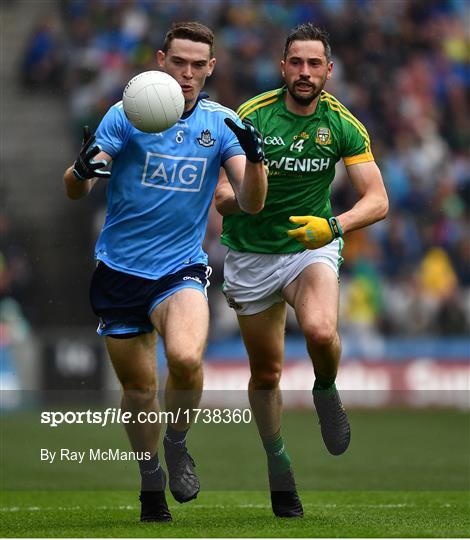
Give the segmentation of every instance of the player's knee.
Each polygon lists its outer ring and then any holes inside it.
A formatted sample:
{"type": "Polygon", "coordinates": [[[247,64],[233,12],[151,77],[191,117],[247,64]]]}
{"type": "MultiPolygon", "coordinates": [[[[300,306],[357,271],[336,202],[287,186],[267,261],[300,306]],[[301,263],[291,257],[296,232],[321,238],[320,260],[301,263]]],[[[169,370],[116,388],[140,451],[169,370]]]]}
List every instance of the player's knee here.
{"type": "Polygon", "coordinates": [[[123,386],[124,398],[128,406],[133,409],[146,409],[154,403],[156,396],[156,383],[144,384],[126,383],[121,386],[123,386]]]}
{"type": "Polygon", "coordinates": [[[251,377],[251,384],[254,390],[271,390],[277,388],[279,384],[281,375],[281,369],[279,368],[268,369],[260,370],[252,370],[251,377]]]}
{"type": "Polygon", "coordinates": [[[332,345],[336,337],[337,332],[336,325],[329,321],[323,321],[319,322],[315,321],[314,323],[310,323],[305,325],[303,329],[304,334],[307,341],[316,345],[325,346],[332,345]]]}
{"type": "Polygon", "coordinates": [[[177,354],[168,354],[167,351],[168,370],[174,378],[181,380],[191,380],[197,375],[202,368],[202,359],[200,355],[195,353],[193,354],[188,353],[184,354],[181,353],[177,354]]]}

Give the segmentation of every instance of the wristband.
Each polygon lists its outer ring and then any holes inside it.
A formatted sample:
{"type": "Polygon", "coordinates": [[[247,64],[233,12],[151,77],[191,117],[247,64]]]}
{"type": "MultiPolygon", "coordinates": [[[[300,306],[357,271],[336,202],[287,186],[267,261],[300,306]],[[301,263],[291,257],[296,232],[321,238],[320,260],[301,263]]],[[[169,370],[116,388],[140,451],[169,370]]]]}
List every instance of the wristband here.
{"type": "Polygon", "coordinates": [[[332,233],[334,238],[339,238],[343,236],[343,232],[340,224],[338,219],[336,217],[332,217],[328,219],[328,220],[330,227],[332,233]]]}

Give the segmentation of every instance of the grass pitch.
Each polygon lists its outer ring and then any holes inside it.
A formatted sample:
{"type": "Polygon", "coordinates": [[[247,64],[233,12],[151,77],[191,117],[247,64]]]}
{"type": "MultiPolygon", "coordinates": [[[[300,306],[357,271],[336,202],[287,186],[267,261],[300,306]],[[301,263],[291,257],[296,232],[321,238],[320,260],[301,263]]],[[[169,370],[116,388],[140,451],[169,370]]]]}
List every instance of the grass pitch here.
{"type": "Polygon", "coordinates": [[[352,440],[349,452],[337,459],[326,452],[312,411],[290,411],[285,413],[283,423],[284,440],[292,459],[305,514],[304,519],[280,520],[272,515],[267,487],[265,457],[254,425],[195,425],[189,439],[189,447],[197,463],[203,489],[197,500],[180,506],[168,495],[173,522],[169,524],[143,524],[139,523],[138,476],[136,463],[115,462],[61,463],[47,464],[39,461],[39,448],[128,448],[122,426],[104,429],[93,426],[65,426],[53,429],[40,425],[37,412],[14,413],[2,418],[1,451],[2,494],[0,501],[0,532],[3,537],[324,537],[466,537],[470,535],[470,424],[467,412],[448,410],[372,410],[351,412],[352,440]]]}
{"type": "Polygon", "coordinates": [[[197,500],[181,505],[170,503],[173,519],[171,524],[148,523],[144,525],[138,521],[139,508],[135,492],[82,492],[17,492],[2,496],[1,519],[1,533],[5,537],[285,537],[467,537],[470,531],[468,494],[453,492],[301,492],[305,513],[304,519],[278,519],[272,515],[267,492],[202,492],[197,500]]]}

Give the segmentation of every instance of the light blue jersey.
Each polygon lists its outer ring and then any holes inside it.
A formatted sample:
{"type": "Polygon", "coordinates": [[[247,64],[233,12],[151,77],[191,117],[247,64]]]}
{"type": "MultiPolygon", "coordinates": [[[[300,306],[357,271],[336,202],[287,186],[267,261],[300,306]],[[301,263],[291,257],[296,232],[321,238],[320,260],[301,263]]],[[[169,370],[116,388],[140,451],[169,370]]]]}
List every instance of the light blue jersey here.
{"type": "Polygon", "coordinates": [[[228,116],[242,125],[234,111],[206,99],[200,99],[193,110],[165,132],[150,134],[141,132],[132,126],[125,115],[121,101],[112,106],[102,120],[96,132],[97,143],[113,158],[112,172],[107,191],[107,210],[106,219],[95,249],[95,257],[113,269],[149,279],[156,279],[175,272],[186,265],[200,263],[207,264],[207,256],[202,248],[208,217],[208,212],[218,180],[220,166],[232,156],[244,154],[235,135],[223,122],[228,116]]]}

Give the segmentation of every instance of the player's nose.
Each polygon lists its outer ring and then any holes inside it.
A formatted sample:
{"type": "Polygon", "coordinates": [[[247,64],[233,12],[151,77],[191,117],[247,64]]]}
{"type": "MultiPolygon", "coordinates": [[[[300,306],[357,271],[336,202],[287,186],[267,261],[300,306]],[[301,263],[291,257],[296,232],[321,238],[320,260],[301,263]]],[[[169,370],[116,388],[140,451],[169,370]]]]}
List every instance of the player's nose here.
{"type": "Polygon", "coordinates": [[[192,71],[191,66],[188,66],[184,69],[183,74],[184,78],[186,79],[190,79],[194,76],[193,75],[192,71]]]}

